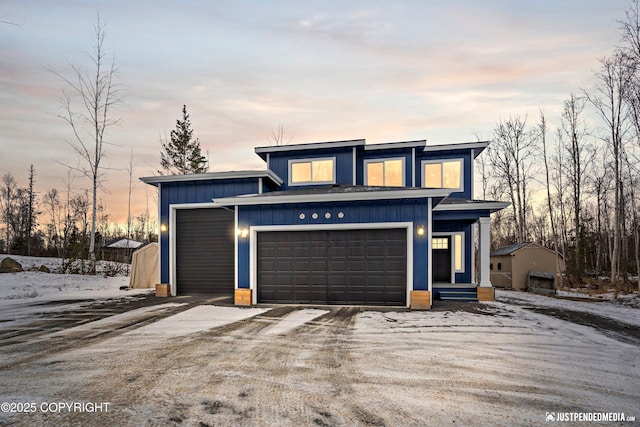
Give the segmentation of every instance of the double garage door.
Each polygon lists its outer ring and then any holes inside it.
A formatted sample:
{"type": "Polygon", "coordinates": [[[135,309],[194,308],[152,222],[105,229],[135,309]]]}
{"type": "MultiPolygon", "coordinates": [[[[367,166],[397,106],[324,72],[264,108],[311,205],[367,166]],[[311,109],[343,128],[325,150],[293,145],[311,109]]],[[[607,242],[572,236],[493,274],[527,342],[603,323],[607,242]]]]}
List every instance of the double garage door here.
{"type": "Polygon", "coordinates": [[[354,304],[363,305],[406,305],[406,268],[407,264],[406,241],[406,229],[358,229],[354,230],[324,230],[300,231],[259,232],[257,242],[257,259],[258,301],[268,303],[354,304]]]}
{"type": "MultiPolygon", "coordinates": [[[[257,291],[258,302],[271,303],[386,305],[406,305],[407,259],[407,244],[406,229],[358,229],[352,230],[270,231],[257,233],[257,291]]],[[[178,294],[205,294],[233,296],[234,286],[234,229],[234,214],[224,209],[179,209],[176,213],[176,278],[178,294]]]]}

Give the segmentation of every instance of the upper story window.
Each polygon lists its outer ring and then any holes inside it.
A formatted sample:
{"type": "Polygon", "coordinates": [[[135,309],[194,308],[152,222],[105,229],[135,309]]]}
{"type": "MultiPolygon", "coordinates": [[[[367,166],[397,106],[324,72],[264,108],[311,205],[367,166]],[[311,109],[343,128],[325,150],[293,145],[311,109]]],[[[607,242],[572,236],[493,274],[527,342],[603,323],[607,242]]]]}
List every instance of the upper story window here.
{"type": "Polygon", "coordinates": [[[394,159],[385,159],[365,161],[365,169],[366,173],[365,180],[365,185],[376,186],[404,186],[405,169],[404,158],[396,158],[394,159]]]}
{"type": "Polygon", "coordinates": [[[452,189],[462,191],[463,189],[463,159],[453,159],[449,160],[429,161],[423,161],[423,187],[432,188],[439,188],[452,189]]]}
{"type": "Polygon", "coordinates": [[[322,184],[331,184],[335,183],[335,158],[330,158],[309,159],[299,160],[289,160],[289,185],[322,184]]]}

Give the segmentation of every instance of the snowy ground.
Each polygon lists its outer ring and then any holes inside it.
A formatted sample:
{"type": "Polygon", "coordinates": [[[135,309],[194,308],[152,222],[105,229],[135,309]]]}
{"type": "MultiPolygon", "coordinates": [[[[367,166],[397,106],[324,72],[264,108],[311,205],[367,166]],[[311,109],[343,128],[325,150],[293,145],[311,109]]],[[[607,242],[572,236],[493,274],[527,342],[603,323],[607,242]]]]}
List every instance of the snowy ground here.
{"type": "MultiPolygon", "coordinates": [[[[431,311],[377,310],[346,307],[306,307],[286,306],[239,308],[204,299],[182,297],[163,299],[143,294],[122,300],[108,279],[96,277],[79,287],[111,290],[110,303],[97,301],[59,311],[60,304],[47,304],[43,291],[35,311],[19,324],[0,318],[0,403],[8,401],[10,411],[0,411],[0,425],[249,425],[253,426],[350,425],[493,425],[525,426],[547,424],[546,416],[574,412],[622,412],[627,416],[640,416],[640,310],[602,302],[577,302],[512,292],[498,292],[497,303],[440,305],[431,311]],[[50,403],[109,402],[107,412],[70,411],[50,403]]],[[[33,309],[28,298],[9,300],[0,298],[3,312],[8,300],[33,309]]],[[[34,283],[47,281],[33,271],[34,283]]],[[[630,421],[597,425],[633,425],[630,421]]],[[[591,425],[583,422],[566,422],[562,425],[591,425]]],[[[9,282],[0,275],[0,289],[9,282]]]]}
{"type": "MultiPolygon", "coordinates": [[[[49,310],[62,311],[76,309],[89,301],[115,299],[126,299],[135,298],[154,291],[147,289],[120,290],[129,285],[129,277],[122,276],[105,278],[101,276],[95,276],[72,274],[58,274],[35,271],[25,271],[16,273],[0,273],[0,322],[9,322],[18,323],[30,318],[34,314],[42,311],[42,305],[53,302],[58,302],[58,304],[50,304],[49,310]]],[[[60,266],[60,259],[53,258],[16,256],[10,256],[20,263],[25,270],[35,270],[41,265],[45,265],[53,271],[60,266]]],[[[7,256],[0,254],[0,260],[7,256]]]]}

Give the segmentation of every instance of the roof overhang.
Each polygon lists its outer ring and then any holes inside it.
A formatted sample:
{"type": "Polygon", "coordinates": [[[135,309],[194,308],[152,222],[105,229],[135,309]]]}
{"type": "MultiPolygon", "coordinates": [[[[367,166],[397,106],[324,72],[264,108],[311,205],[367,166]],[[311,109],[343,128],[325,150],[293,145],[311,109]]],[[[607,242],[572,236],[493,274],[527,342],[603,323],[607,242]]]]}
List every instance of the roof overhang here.
{"type": "Polygon", "coordinates": [[[405,148],[424,148],[426,145],[426,140],[418,140],[416,141],[392,142],[388,143],[372,144],[368,144],[364,146],[365,151],[376,150],[402,149],[405,148]]]}
{"type": "Polygon", "coordinates": [[[405,199],[432,198],[446,198],[451,192],[450,190],[432,189],[413,189],[409,190],[403,189],[401,190],[392,190],[332,193],[312,194],[300,194],[272,195],[249,195],[233,197],[213,199],[212,201],[219,206],[240,206],[253,205],[276,204],[307,203],[350,201],[369,201],[382,200],[405,199]]]}
{"type": "Polygon", "coordinates": [[[452,150],[473,150],[474,158],[478,156],[490,143],[490,141],[480,141],[476,142],[459,143],[442,145],[424,146],[424,152],[432,152],[452,150]]]}
{"type": "Polygon", "coordinates": [[[308,143],[304,144],[280,145],[256,147],[254,152],[264,159],[266,158],[266,154],[272,153],[309,150],[325,149],[346,148],[364,146],[366,142],[365,139],[357,139],[353,140],[326,142],[308,143]]]}
{"type": "Polygon", "coordinates": [[[283,180],[272,171],[267,169],[267,170],[230,171],[226,172],[218,172],[199,174],[173,175],[169,175],[145,177],[141,177],[140,180],[148,184],[156,186],[163,183],[186,182],[213,180],[236,179],[267,178],[279,186],[283,184],[283,180]]]}
{"type": "Polygon", "coordinates": [[[459,211],[482,210],[488,210],[492,213],[503,209],[509,206],[511,204],[507,202],[491,201],[481,201],[470,203],[463,201],[460,203],[451,203],[452,199],[448,199],[449,203],[444,204],[440,204],[432,209],[435,211],[459,211]]]}

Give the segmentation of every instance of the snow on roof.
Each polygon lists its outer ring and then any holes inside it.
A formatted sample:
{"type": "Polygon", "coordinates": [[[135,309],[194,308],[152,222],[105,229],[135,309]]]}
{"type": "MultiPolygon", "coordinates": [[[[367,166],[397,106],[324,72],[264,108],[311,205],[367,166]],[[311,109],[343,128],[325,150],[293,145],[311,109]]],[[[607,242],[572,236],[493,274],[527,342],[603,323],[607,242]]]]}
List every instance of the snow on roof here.
{"type": "Polygon", "coordinates": [[[109,245],[106,246],[109,248],[137,248],[142,245],[142,242],[140,242],[128,239],[121,239],[109,245]]]}

